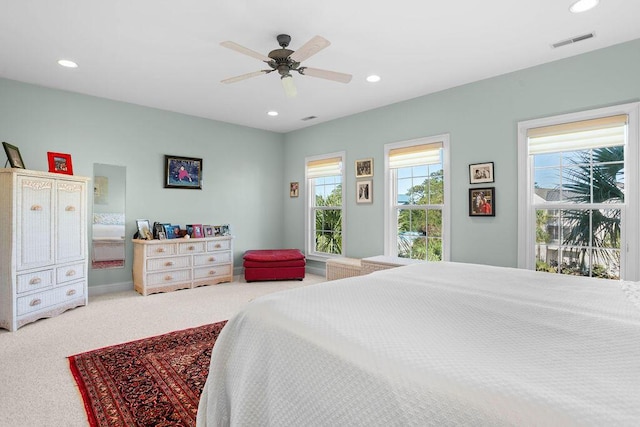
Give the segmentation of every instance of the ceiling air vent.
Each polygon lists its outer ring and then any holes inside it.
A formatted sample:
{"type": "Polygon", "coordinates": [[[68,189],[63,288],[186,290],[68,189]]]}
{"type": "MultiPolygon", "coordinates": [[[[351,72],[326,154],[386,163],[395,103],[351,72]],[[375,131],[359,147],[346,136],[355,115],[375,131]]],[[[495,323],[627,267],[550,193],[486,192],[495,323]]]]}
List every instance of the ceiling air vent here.
{"type": "Polygon", "coordinates": [[[300,120],[305,121],[312,120],[317,118],[317,116],[308,116],[303,118],[300,120]]]}
{"type": "Polygon", "coordinates": [[[552,48],[557,48],[563,46],[575,43],[592,38],[596,35],[595,34],[594,32],[575,37],[552,44],[552,48]]]}

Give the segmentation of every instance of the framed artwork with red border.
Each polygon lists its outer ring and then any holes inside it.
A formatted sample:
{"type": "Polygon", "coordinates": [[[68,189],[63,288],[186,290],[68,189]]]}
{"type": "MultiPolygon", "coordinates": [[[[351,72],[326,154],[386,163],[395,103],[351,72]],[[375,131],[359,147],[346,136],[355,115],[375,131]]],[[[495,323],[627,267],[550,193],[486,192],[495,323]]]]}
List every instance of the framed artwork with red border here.
{"type": "Polygon", "coordinates": [[[73,171],[71,155],[69,154],[53,152],[47,152],[48,158],[49,172],[73,175],[73,171]]]}

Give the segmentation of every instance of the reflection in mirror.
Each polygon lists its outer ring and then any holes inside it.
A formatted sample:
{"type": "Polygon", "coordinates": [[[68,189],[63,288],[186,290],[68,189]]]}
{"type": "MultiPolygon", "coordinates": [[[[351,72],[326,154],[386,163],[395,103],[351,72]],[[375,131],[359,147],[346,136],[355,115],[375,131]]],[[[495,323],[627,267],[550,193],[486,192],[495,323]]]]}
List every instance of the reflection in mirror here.
{"type": "Polygon", "coordinates": [[[94,164],[94,178],[93,182],[94,188],[92,230],[91,265],[94,269],[117,268],[123,268],[125,261],[125,193],[126,167],[103,164],[94,164]]]}

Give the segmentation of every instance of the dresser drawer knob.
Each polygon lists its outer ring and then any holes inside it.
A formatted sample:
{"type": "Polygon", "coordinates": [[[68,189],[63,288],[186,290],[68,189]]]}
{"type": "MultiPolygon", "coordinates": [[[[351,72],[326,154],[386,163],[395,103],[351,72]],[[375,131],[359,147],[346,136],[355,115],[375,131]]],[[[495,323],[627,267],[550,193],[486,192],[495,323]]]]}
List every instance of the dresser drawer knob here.
{"type": "Polygon", "coordinates": [[[70,212],[74,212],[76,210],[75,206],[70,205],[65,208],[65,211],[70,212]]]}
{"type": "Polygon", "coordinates": [[[165,266],[172,266],[175,264],[171,261],[167,261],[165,264],[165,266]]]}
{"type": "Polygon", "coordinates": [[[76,290],[75,289],[71,289],[66,292],[67,297],[68,296],[72,296],[76,294],[76,290]]]}
{"type": "Polygon", "coordinates": [[[189,245],[188,250],[193,250],[196,248],[194,246],[190,246],[189,245]]]}
{"type": "Polygon", "coordinates": [[[30,285],[35,285],[40,284],[42,280],[41,279],[40,277],[33,277],[29,282],[30,285]]]}
{"type": "Polygon", "coordinates": [[[165,281],[169,281],[173,280],[173,277],[169,275],[168,275],[166,276],[165,277],[165,281]]]}
{"type": "Polygon", "coordinates": [[[209,258],[209,261],[215,261],[216,259],[216,258],[212,256],[212,257],[209,258]]]}
{"type": "Polygon", "coordinates": [[[42,211],[42,206],[38,205],[33,205],[30,210],[33,211],[42,211]]]}
{"type": "Polygon", "coordinates": [[[216,249],[222,248],[221,247],[221,243],[220,245],[219,243],[214,246],[216,249]]]}
{"type": "Polygon", "coordinates": [[[158,248],[156,251],[160,253],[166,252],[165,251],[165,249],[163,248],[158,248]]]}
{"type": "Polygon", "coordinates": [[[36,306],[42,303],[41,299],[35,299],[30,302],[30,306],[36,306]]]}
{"type": "Polygon", "coordinates": [[[210,270],[209,273],[209,275],[215,275],[216,273],[216,271],[214,270],[210,270]]]}
{"type": "Polygon", "coordinates": [[[66,276],[69,277],[75,276],[76,272],[76,271],[72,269],[73,270],[69,270],[66,272],[66,276]]]}

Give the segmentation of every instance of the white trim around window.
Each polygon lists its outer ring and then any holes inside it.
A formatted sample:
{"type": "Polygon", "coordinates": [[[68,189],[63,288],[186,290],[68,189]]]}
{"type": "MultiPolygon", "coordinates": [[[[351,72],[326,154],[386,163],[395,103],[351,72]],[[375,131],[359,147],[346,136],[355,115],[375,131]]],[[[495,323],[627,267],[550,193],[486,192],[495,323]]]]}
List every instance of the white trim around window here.
{"type": "Polygon", "coordinates": [[[640,280],[640,244],[640,193],[639,118],[640,103],[631,103],[615,106],[556,116],[520,122],[518,126],[518,268],[535,270],[536,214],[533,206],[534,194],[534,169],[530,155],[528,138],[531,134],[532,129],[553,126],[622,115],[626,115],[628,119],[625,150],[625,171],[624,186],[625,200],[623,208],[623,228],[621,232],[621,252],[620,277],[624,280],[640,280]]]}

